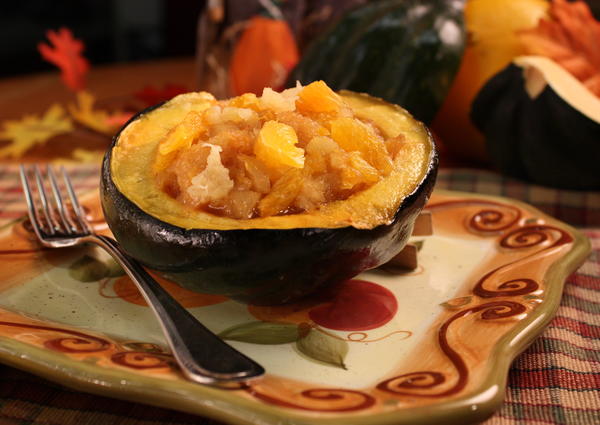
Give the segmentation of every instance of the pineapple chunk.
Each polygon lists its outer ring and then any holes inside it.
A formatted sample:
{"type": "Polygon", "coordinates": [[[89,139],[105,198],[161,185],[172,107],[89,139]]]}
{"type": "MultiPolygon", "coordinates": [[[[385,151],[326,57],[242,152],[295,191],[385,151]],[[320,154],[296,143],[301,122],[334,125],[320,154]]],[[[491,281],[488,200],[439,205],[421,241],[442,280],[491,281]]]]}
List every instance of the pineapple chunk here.
{"type": "Polygon", "coordinates": [[[307,171],[311,174],[322,174],[328,172],[328,159],[333,154],[337,152],[343,152],[341,149],[331,138],[323,136],[319,136],[311,139],[306,148],[306,165],[307,171]]]}
{"type": "Polygon", "coordinates": [[[304,150],[295,146],[299,142],[296,133],[292,127],[288,125],[274,121],[266,121],[261,129],[254,147],[254,152],[257,158],[270,168],[277,170],[284,171],[291,167],[294,168],[304,168],[304,150]]]}
{"type": "Polygon", "coordinates": [[[211,202],[219,200],[227,196],[235,184],[229,175],[229,170],[222,164],[220,156],[221,148],[219,145],[204,144],[210,148],[210,152],[207,158],[206,168],[196,176],[191,179],[191,184],[186,191],[189,198],[195,206],[205,205],[211,202]]]}
{"type": "Polygon", "coordinates": [[[267,87],[263,89],[261,100],[261,106],[265,109],[270,109],[276,112],[294,111],[296,108],[296,103],[297,95],[290,94],[288,95],[284,95],[273,90],[267,87]]]}

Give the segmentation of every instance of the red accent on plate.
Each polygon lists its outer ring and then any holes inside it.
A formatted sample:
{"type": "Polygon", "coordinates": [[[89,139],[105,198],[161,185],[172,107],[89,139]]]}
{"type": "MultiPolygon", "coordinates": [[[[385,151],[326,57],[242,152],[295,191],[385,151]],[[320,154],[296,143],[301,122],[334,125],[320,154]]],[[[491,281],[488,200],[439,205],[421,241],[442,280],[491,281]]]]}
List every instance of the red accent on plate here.
{"type": "Polygon", "coordinates": [[[377,284],[362,280],[350,280],[343,283],[336,293],[332,301],[318,306],[310,310],[309,318],[319,325],[331,329],[345,331],[357,331],[374,329],[383,326],[393,318],[398,308],[396,299],[392,292],[377,284]]]}

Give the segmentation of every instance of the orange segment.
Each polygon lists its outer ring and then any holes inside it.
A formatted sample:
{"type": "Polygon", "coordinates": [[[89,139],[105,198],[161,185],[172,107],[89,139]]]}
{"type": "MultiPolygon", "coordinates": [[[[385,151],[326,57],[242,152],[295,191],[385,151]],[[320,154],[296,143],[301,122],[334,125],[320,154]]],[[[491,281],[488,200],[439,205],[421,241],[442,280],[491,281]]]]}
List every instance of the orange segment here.
{"type": "Polygon", "coordinates": [[[296,103],[297,109],[302,112],[315,113],[338,113],[345,104],[342,98],[337,94],[322,81],[316,81],[304,87],[299,93],[299,97],[296,103]]]}
{"type": "Polygon", "coordinates": [[[160,143],[158,149],[158,154],[153,168],[157,172],[166,169],[172,162],[175,158],[177,152],[184,148],[188,148],[192,145],[193,141],[199,138],[205,129],[202,120],[201,114],[191,111],[185,117],[181,123],[174,127],[160,143]]]}
{"type": "Polygon", "coordinates": [[[258,97],[253,93],[246,93],[241,95],[230,100],[230,106],[241,108],[246,108],[251,109],[258,112],[260,108],[258,97]]]}
{"type": "Polygon", "coordinates": [[[284,170],[290,167],[297,168],[303,168],[304,164],[304,150],[295,146],[299,142],[296,133],[292,127],[288,125],[274,121],[266,121],[260,131],[257,140],[254,146],[254,152],[257,158],[271,169],[278,170],[284,170]]]}
{"type": "Polygon", "coordinates": [[[331,137],[345,150],[349,152],[355,151],[359,152],[366,161],[385,175],[389,174],[393,168],[392,160],[388,154],[384,141],[364,124],[357,120],[350,118],[339,118],[331,122],[331,137]]]}

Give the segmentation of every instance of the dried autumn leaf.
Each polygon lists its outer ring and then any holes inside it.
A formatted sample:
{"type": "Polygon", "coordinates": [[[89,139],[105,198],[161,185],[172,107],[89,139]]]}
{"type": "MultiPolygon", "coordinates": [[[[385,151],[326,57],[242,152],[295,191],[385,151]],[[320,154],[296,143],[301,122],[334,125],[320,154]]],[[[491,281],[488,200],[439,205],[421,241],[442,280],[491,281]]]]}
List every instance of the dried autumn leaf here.
{"type": "Polygon", "coordinates": [[[72,153],[72,157],[76,162],[81,163],[100,163],[104,156],[103,152],[96,151],[80,148],[76,148],[72,153]]]}
{"type": "Polygon", "coordinates": [[[85,126],[101,133],[111,135],[131,117],[130,113],[115,112],[114,114],[109,114],[107,111],[93,108],[96,100],[94,95],[86,91],[81,91],[77,93],[77,103],[67,105],[69,112],[77,122],[85,126]]]}
{"type": "Polygon", "coordinates": [[[85,78],[90,66],[88,61],[81,55],[85,47],[83,42],[73,37],[72,32],[67,28],[63,27],[56,31],[48,30],[46,35],[51,45],[43,43],[38,44],[38,50],[43,58],[59,67],[61,71],[61,77],[66,86],[75,91],[83,90],[85,87],[85,78]]]}
{"type": "Polygon", "coordinates": [[[600,97],[600,22],[596,21],[592,14],[588,5],[582,1],[568,2],[564,0],[554,0],[550,8],[550,20],[542,18],[536,28],[520,31],[518,35],[525,49],[527,54],[544,56],[554,60],[584,84],[591,92],[600,97]]]}
{"type": "Polygon", "coordinates": [[[107,125],[112,128],[120,128],[125,124],[133,117],[134,113],[132,112],[116,112],[107,117],[106,122],[107,125]]]}
{"type": "Polygon", "coordinates": [[[163,88],[158,88],[148,85],[138,92],[134,93],[135,97],[146,104],[148,107],[170,99],[178,95],[189,91],[186,87],[174,84],[166,84],[163,88]]]}
{"type": "Polygon", "coordinates": [[[0,148],[0,157],[8,157],[19,158],[28,150],[37,145],[41,145],[54,136],[72,131],[73,127],[71,120],[67,117],[64,108],[57,104],[53,104],[44,114],[41,118],[35,115],[26,115],[20,120],[8,120],[3,123],[3,129],[0,133],[0,139],[5,139],[10,141],[9,145],[0,148]]]}

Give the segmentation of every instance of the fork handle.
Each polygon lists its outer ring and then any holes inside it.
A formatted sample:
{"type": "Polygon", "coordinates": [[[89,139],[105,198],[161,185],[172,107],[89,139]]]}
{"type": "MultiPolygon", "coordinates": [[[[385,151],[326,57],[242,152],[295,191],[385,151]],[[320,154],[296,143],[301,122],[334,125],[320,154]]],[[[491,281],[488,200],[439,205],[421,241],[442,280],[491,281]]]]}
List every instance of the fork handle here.
{"type": "Polygon", "coordinates": [[[209,330],[184,308],[153,279],[138,262],[124,252],[114,239],[101,235],[90,235],[85,241],[97,244],[106,250],[122,267],[136,285],[146,301],[153,311],[161,326],[164,334],[173,353],[184,374],[193,381],[206,384],[219,382],[242,381],[265,374],[264,368],[226,343],[209,330]]]}

